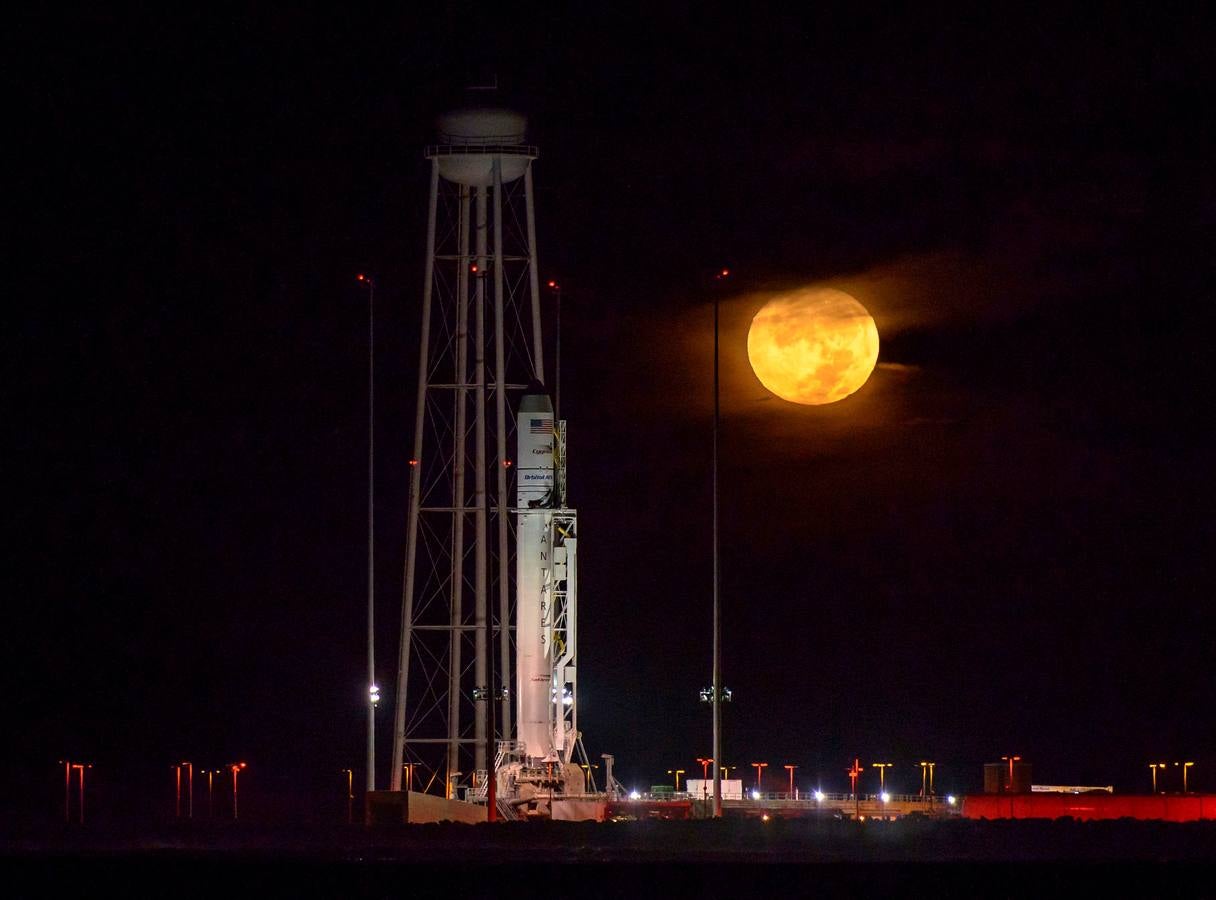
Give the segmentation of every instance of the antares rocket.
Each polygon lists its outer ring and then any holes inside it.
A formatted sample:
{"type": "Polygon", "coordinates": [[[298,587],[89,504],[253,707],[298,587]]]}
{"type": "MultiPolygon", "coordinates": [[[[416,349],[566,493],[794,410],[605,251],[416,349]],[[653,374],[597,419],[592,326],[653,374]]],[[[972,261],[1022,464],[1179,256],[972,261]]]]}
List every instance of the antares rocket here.
{"type": "Polygon", "coordinates": [[[516,530],[516,741],[507,745],[508,757],[498,769],[499,795],[516,798],[518,805],[543,801],[552,796],[584,793],[584,774],[572,758],[579,738],[577,718],[577,511],[565,507],[565,422],[556,421],[549,397],[535,386],[520,401],[517,420],[516,487],[514,515],[516,530]]]}

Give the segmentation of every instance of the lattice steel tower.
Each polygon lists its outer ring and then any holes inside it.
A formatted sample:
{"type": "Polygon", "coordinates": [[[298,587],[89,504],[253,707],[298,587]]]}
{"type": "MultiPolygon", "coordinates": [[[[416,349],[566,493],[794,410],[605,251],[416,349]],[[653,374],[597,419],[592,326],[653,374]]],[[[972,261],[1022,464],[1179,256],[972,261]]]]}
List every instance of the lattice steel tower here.
{"type": "Polygon", "coordinates": [[[512,632],[513,612],[512,532],[517,511],[510,504],[517,466],[509,451],[516,427],[516,399],[530,386],[545,383],[531,165],[538,151],[525,143],[525,118],[512,111],[482,108],[457,111],[440,117],[438,143],[425,149],[431,170],[414,445],[411,466],[401,634],[390,789],[402,790],[404,764],[411,763],[415,791],[436,783],[447,794],[458,774],[473,775],[475,794],[485,796],[488,747],[495,738],[513,738],[512,632]]]}

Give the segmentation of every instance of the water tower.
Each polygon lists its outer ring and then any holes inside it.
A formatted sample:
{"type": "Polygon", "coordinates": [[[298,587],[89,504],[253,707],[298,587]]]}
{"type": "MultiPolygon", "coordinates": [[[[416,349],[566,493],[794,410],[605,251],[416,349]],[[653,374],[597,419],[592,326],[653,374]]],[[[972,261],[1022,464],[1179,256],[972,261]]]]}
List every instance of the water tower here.
{"type": "Polygon", "coordinates": [[[414,764],[412,789],[452,794],[458,781],[469,786],[468,799],[487,799],[489,754],[510,757],[519,736],[538,759],[575,739],[573,633],[575,518],[564,506],[564,432],[541,385],[545,382],[531,164],[538,150],[525,142],[526,118],[503,108],[468,108],[445,114],[438,119],[438,142],[425,149],[431,168],[414,439],[410,476],[405,573],[390,787],[401,791],[406,764],[414,764]]]}

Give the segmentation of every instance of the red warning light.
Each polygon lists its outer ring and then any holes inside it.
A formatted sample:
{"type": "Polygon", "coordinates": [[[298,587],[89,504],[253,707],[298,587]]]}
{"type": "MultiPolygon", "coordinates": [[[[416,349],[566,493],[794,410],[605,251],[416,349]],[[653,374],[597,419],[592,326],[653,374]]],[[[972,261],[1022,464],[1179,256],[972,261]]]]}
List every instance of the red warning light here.
{"type": "Polygon", "coordinates": [[[417,459],[410,459],[408,464],[412,467],[416,467],[419,463],[419,460],[417,459]]]}
{"type": "Polygon", "coordinates": [[[557,284],[555,281],[551,280],[548,283],[548,287],[553,288],[557,288],[557,284]]]}
{"type": "Polygon", "coordinates": [[[503,467],[506,468],[510,468],[512,465],[512,461],[508,459],[503,461],[503,467]]]}
{"type": "Polygon", "coordinates": [[[356,276],[358,281],[366,281],[366,276],[362,273],[360,273],[356,276]]]}
{"type": "Polygon", "coordinates": [[[470,271],[474,273],[478,272],[478,265],[476,264],[471,264],[470,267],[470,271]]]}

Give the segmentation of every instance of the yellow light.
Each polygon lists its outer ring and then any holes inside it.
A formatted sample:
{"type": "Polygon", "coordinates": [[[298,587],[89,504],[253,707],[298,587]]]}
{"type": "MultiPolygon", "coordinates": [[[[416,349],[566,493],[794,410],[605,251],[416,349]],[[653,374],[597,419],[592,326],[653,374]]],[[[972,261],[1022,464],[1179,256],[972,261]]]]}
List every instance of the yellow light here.
{"type": "Polygon", "coordinates": [[[858,390],[868,379],[878,360],[879,336],[873,319],[862,305],[849,294],[830,288],[808,288],[771,299],[753,318],[747,340],[748,356],[756,376],[767,389],[787,401],[807,405],[823,405],[841,400],[858,390]]]}

